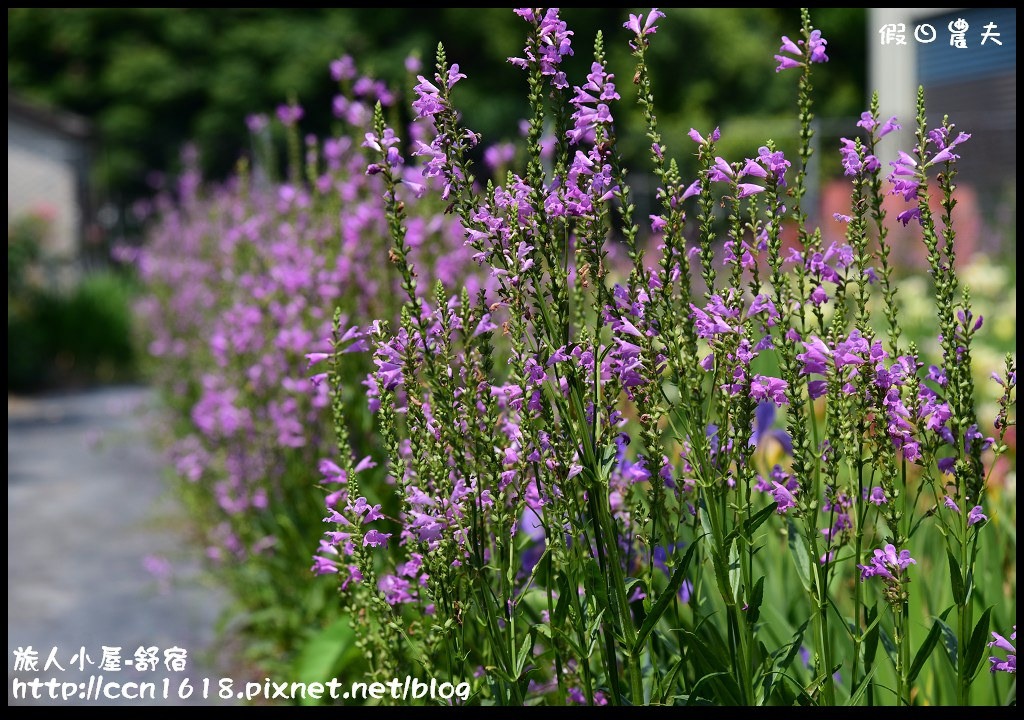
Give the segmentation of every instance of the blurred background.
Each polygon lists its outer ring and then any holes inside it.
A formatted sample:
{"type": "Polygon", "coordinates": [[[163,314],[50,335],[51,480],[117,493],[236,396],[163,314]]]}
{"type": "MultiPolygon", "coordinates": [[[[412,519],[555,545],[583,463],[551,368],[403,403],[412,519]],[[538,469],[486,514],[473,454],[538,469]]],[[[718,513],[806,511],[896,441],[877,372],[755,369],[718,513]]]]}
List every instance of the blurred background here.
{"type": "MultiPolygon", "coordinates": [[[[166,570],[156,555],[177,543],[175,509],[158,505],[160,467],[136,418],[149,399],[131,306],[140,290],[129,268],[111,260],[112,247],[139,244],[145,229],[135,211],[182,171],[183,148],[193,147],[205,177],[222,180],[255,148],[245,118],[291,100],[305,108],[300,131],[326,137],[337,122],[330,108],[338,87],[328,72],[329,61],[349,53],[362,73],[387,82],[402,109],[415,81],[405,59],[418,56],[429,69],[439,39],[468,77],[457,90],[466,125],[483,134],[482,148],[519,137],[519,120],[525,116],[525,76],[505,60],[522,52],[523,22],[507,10],[485,9],[272,9],[8,9],[9,135],[8,231],[9,517],[9,562],[9,621],[9,645],[62,617],[79,625],[101,615],[114,627],[130,612],[140,613],[139,635],[166,570]],[[46,531],[62,520],[53,494],[73,491],[92,519],[78,540],[79,554],[62,551],[67,540],[46,531]],[[48,588],[67,582],[77,613],[70,615],[48,588]],[[135,532],[157,516],[166,535],[135,532]],[[20,549],[31,542],[38,551],[30,560],[20,549]]],[[[1002,354],[1016,349],[1015,10],[995,8],[889,9],[825,8],[813,11],[814,22],[828,40],[829,63],[815,67],[815,150],[808,207],[828,239],[841,239],[843,230],[830,216],[849,208],[849,189],[838,160],[839,137],[850,136],[874,89],[879,90],[882,115],[897,114],[905,128],[886,145],[890,154],[913,143],[914,96],[921,83],[931,104],[973,135],[960,164],[958,255],[978,309],[991,323],[974,356],[980,370],[999,367],[1002,354]],[[950,47],[948,25],[960,17],[969,23],[966,49],[950,47]],[[932,25],[938,36],[928,44],[915,39],[915,27],[932,25]],[[995,24],[1001,44],[979,42],[985,25],[995,24]]],[[[670,11],[650,52],[661,132],[687,175],[686,130],[722,127],[721,153],[727,157],[751,156],[769,137],[787,152],[796,147],[795,82],[773,82],[778,38],[800,28],[797,9],[690,8],[670,11]]],[[[891,233],[906,319],[924,350],[934,347],[934,319],[921,245],[912,227],[891,233]]],[[[625,9],[565,9],[561,15],[575,33],[569,80],[586,74],[596,31],[615,32],[627,14],[625,9]]],[[[654,186],[643,161],[647,146],[638,112],[617,115],[623,151],[638,193],[639,214],[644,217],[654,186]]],[[[211,625],[219,603],[214,594],[192,590],[160,611],[169,626],[211,625]]],[[[608,42],[609,60],[626,108],[633,105],[632,63],[625,42],[608,42]]],[[[987,386],[983,415],[994,414],[994,389],[987,386]]]]}
{"type": "MultiPolygon", "coordinates": [[[[243,119],[293,98],[306,109],[301,131],[324,137],[335,122],[330,106],[337,87],[327,71],[329,61],[347,52],[363,73],[385,80],[402,99],[415,83],[404,62],[411,54],[430,66],[438,38],[470,77],[458,87],[467,125],[482,133],[485,146],[518,137],[518,122],[525,114],[524,77],[504,60],[522,49],[521,21],[504,9],[444,9],[423,13],[398,9],[278,10],[204,9],[9,9],[8,16],[9,134],[9,337],[9,386],[18,389],[130,378],[134,360],[123,307],[132,290],[130,279],[108,273],[111,244],[140,233],[130,209],[137,200],[150,196],[179,171],[183,146],[193,144],[208,178],[223,178],[252,146],[243,119]],[[93,327],[87,338],[71,328],[93,327]]],[[[887,152],[912,142],[913,101],[917,84],[923,84],[931,103],[976,137],[961,163],[962,223],[966,261],[976,247],[990,256],[1013,256],[1015,227],[1015,11],[1003,9],[887,9],[823,8],[814,12],[815,23],[829,40],[831,61],[816,70],[816,158],[811,203],[820,218],[841,210],[847,191],[835,150],[839,137],[850,134],[874,87],[880,91],[882,114],[897,114],[906,127],[887,152]],[[950,48],[947,26],[954,16],[970,22],[968,48],[950,48]],[[996,24],[1002,45],[979,45],[983,25],[996,24]],[[925,22],[938,30],[932,43],[916,42],[914,29],[925,22]],[[883,28],[904,27],[903,40],[883,44],[883,28]]],[[[651,55],[661,126],[666,141],[678,147],[687,129],[723,126],[723,155],[749,154],[768,137],[785,149],[794,148],[793,88],[785,82],[771,82],[778,37],[799,27],[797,9],[690,9],[676,10],[662,21],[667,42],[653,43],[651,55]]],[[[568,9],[562,14],[576,33],[569,77],[586,71],[596,30],[619,27],[624,10],[568,9]]],[[[652,190],[643,162],[645,143],[637,113],[627,113],[619,125],[623,149],[638,189],[641,215],[652,190]]],[[[608,42],[611,67],[630,68],[625,43],[608,42]]],[[[620,76],[619,87],[628,105],[633,85],[620,76]]]]}

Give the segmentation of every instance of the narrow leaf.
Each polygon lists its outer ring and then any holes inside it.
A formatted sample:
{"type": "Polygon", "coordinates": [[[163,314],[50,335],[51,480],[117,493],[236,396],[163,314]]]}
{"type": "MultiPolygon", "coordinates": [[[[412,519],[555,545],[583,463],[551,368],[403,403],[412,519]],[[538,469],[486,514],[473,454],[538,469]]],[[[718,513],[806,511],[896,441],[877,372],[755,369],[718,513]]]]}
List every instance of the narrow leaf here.
{"type": "Polygon", "coordinates": [[[872,678],[879,666],[878,664],[874,664],[861,681],[855,693],[850,698],[848,705],[853,706],[858,704],[860,700],[866,692],[870,684],[872,678]]]}
{"type": "Polygon", "coordinates": [[[958,562],[951,551],[947,547],[947,554],[951,578],[951,582],[954,601],[958,605],[964,605],[966,596],[962,573],[958,562]]]}
{"type": "Polygon", "coordinates": [[[934,621],[930,630],[924,642],[920,647],[914,658],[907,676],[907,680],[912,683],[917,678],[925,663],[937,645],[941,634],[941,630],[940,621],[945,619],[955,606],[950,606],[934,621]]]}
{"type": "Polygon", "coordinates": [[[940,619],[936,621],[939,625],[942,642],[948,658],[954,671],[958,669],[958,639],[954,630],[946,623],[940,619]]]}
{"type": "Polygon", "coordinates": [[[762,605],[764,590],[764,576],[760,576],[756,581],[748,603],[747,617],[751,625],[755,624],[759,618],[761,603],[762,605]]]}
{"type": "Polygon", "coordinates": [[[989,634],[990,620],[992,605],[984,611],[975,627],[970,639],[966,656],[967,677],[973,679],[979,669],[982,662],[989,634]]]}
{"type": "Polygon", "coordinates": [[[679,564],[674,571],[667,586],[660,594],[638,631],[632,650],[634,656],[639,654],[645,643],[647,638],[653,630],[655,626],[667,609],[683,583],[691,561],[702,536],[698,536],[690,545],[679,564]]]}
{"type": "Polygon", "coordinates": [[[788,542],[796,567],[798,574],[805,591],[810,592],[811,588],[810,568],[810,560],[805,541],[791,518],[787,518],[788,542]]]}

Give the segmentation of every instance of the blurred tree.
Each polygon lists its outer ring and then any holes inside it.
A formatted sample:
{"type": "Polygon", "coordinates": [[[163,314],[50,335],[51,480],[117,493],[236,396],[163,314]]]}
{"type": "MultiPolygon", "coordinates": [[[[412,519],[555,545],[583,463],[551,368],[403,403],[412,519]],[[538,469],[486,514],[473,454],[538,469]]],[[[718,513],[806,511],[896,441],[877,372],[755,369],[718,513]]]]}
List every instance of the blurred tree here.
{"type": "MultiPolygon", "coordinates": [[[[438,40],[445,43],[450,61],[459,62],[471,78],[458,88],[467,123],[492,142],[516,133],[516,120],[524,114],[525,76],[504,61],[522,50],[525,24],[508,10],[451,8],[432,10],[386,9],[32,9],[8,9],[9,88],[39,100],[89,116],[98,125],[101,143],[96,172],[97,185],[115,198],[127,199],[146,191],[148,171],[173,169],[184,141],[197,142],[207,171],[215,175],[228,171],[246,142],[243,119],[247,113],[270,110],[291,95],[307,108],[303,131],[325,134],[331,125],[330,102],[335,90],[326,65],[344,52],[354,56],[360,69],[408,89],[403,59],[414,52],[430,63],[438,40]]],[[[723,151],[749,154],[769,134],[786,147],[791,128],[792,83],[771,82],[779,34],[796,35],[800,21],[796,9],[695,8],[671,10],[651,48],[662,130],[671,149],[683,154],[682,139],[689,126],[707,128],[721,122],[726,133],[723,151]]],[[[814,12],[814,21],[828,39],[831,62],[816,72],[820,115],[853,115],[864,102],[864,10],[828,7],[814,12]]],[[[587,72],[594,32],[604,29],[611,63],[626,102],[633,91],[626,33],[620,29],[627,11],[616,9],[565,9],[562,16],[575,32],[570,81],[587,72]]],[[[627,156],[635,156],[645,144],[635,116],[623,129],[627,156]]]]}

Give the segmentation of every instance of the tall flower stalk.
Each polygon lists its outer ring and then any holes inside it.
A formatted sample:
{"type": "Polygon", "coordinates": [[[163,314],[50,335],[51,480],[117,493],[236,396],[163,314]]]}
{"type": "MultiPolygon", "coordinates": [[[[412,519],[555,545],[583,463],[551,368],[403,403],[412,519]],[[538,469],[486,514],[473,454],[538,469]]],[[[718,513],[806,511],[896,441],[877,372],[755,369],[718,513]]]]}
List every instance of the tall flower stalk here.
{"type": "MultiPolygon", "coordinates": [[[[578,77],[566,61],[585,47],[557,8],[517,8],[526,41],[515,58],[528,100],[522,153],[511,152],[465,126],[458,101],[474,70],[439,46],[430,71],[412,63],[411,125],[390,89],[358,74],[350,57],[331,63],[343,135],[324,143],[299,135],[302,113],[294,101],[278,111],[292,163],[282,183],[257,166],[211,197],[184,191],[139,264],[155,289],[149,304],[154,348],[174,358],[163,384],[172,398],[183,376],[181,417],[194,425],[178,448],[179,462],[217,561],[270,606],[325,607],[297,600],[290,568],[311,563],[327,608],[346,615],[371,682],[406,675],[467,682],[469,697],[412,699],[416,702],[517,705],[547,704],[904,705],[951,700],[939,679],[943,648],[956,670],[955,699],[967,703],[989,646],[996,690],[1016,671],[1014,641],[989,629],[1016,627],[994,591],[981,596],[978,577],[989,570],[994,536],[1014,515],[987,487],[1014,442],[1015,359],[1006,359],[992,438],[983,437],[971,367],[982,326],[955,266],[955,165],[969,138],[947,121],[929,128],[919,99],[917,144],[884,173],[877,153],[899,120],[882,118],[876,96],[838,150],[851,201],[829,217],[842,231],[812,227],[807,201],[813,130],[812,75],[833,49],[803,10],[800,35],[781,38],[776,71],[797,77],[796,152],[774,142],[733,151],[718,127],[695,128],[678,138],[659,125],[652,57],[673,20],[657,9],[631,16],[615,34],[598,34],[578,77]],[[939,357],[906,333],[889,235],[895,224],[921,229],[934,288],[939,357]],[[634,92],[655,187],[648,216],[619,142],[634,92]],[[934,545],[943,547],[950,588],[935,587],[934,545]],[[617,68],[612,44],[628,42],[635,63],[617,68]],[[893,212],[887,194],[902,196],[908,208],[893,212]],[[196,279],[189,292],[175,294],[175,281],[196,279]],[[924,633],[918,606],[932,616],[924,633]]],[[[320,619],[281,613],[277,648],[320,619]]],[[[273,149],[266,119],[250,118],[260,156],[273,149]]]]}

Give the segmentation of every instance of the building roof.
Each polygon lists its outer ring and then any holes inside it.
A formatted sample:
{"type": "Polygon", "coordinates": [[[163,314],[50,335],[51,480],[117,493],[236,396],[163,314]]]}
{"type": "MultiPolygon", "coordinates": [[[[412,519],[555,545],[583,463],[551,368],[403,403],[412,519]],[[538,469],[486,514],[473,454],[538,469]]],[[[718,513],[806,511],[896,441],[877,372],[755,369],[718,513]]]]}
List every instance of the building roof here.
{"type": "Polygon", "coordinates": [[[42,106],[18,96],[9,90],[8,97],[8,108],[9,116],[15,116],[71,138],[86,140],[92,136],[93,132],[92,124],[84,117],[65,111],[42,106]]]}

